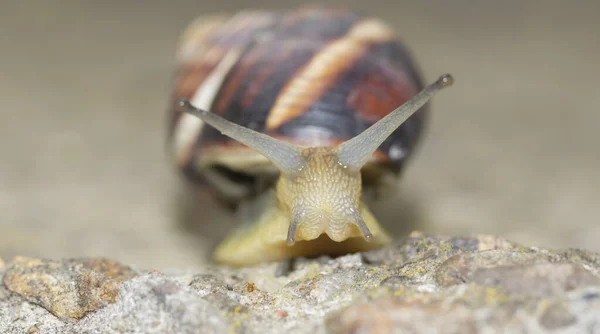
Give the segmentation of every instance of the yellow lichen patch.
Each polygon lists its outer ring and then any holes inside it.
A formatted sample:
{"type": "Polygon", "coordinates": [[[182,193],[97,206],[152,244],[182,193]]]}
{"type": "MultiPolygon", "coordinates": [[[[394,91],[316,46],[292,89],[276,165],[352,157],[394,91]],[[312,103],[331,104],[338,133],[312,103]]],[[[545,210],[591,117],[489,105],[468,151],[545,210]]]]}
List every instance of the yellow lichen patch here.
{"type": "Polygon", "coordinates": [[[445,240],[440,240],[439,245],[440,249],[444,252],[447,252],[451,250],[453,246],[452,244],[445,240]]]}
{"type": "Polygon", "coordinates": [[[498,289],[496,288],[491,288],[487,287],[485,291],[485,299],[488,304],[501,302],[505,300],[506,300],[507,297],[499,293],[498,289]]]}
{"type": "Polygon", "coordinates": [[[426,272],[426,268],[425,267],[424,268],[422,263],[408,263],[400,269],[400,274],[410,277],[421,276],[421,274],[425,273],[426,272]]]}
{"type": "Polygon", "coordinates": [[[241,305],[237,305],[232,309],[221,311],[228,318],[232,318],[230,330],[231,333],[237,333],[241,331],[244,332],[245,325],[244,320],[248,320],[249,316],[245,307],[241,305]]]}
{"type": "Polygon", "coordinates": [[[318,264],[314,263],[312,265],[311,263],[307,269],[307,273],[304,276],[300,278],[300,282],[301,281],[311,280],[317,277],[320,273],[320,267],[318,264]]]}

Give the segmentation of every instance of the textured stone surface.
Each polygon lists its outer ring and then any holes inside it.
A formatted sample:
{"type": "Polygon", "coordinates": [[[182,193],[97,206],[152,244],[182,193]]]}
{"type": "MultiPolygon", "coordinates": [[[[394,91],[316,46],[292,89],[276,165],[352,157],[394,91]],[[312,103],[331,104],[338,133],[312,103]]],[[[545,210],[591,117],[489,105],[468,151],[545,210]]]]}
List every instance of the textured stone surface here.
{"type": "Polygon", "coordinates": [[[134,272],[129,268],[113,261],[102,259],[80,259],[61,262],[37,259],[18,257],[6,268],[3,279],[4,286],[10,291],[21,296],[26,300],[43,307],[62,320],[66,321],[80,319],[86,314],[108,304],[117,301],[120,284],[123,280],[131,278],[135,276],[134,272]]]}
{"type": "Polygon", "coordinates": [[[298,259],[290,264],[274,263],[239,269],[207,266],[192,272],[134,271],[125,266],[105,260],[66,260],[61,262],[36,259],[17,258],[0,271],[0,333],[225,333],[278,333],[290,331],[297,333],[417,333],[426,332],[449,333],[489,333],[501,331],[507,333],[600,333],[600,258],[597,254],[581,250],[554,251],[519,245],[503,239],[489,236],[455,237],[431,236],[415,233],[385,249],[333,258],[298,259]]]}

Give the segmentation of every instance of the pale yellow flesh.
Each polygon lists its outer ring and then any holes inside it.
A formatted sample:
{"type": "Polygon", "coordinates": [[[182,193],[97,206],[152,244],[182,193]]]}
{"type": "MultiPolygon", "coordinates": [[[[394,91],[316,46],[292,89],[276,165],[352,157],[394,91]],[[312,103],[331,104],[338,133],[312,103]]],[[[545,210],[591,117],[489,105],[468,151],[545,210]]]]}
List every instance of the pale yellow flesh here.
{"type": "Polygon", "coordinates": [[[214,254],[215,262],[236,267],[249,266],[264,262],[273,262],[301,256],[308,257],[323,255],[329,255],[334,256],[380,248],[390,243],[391,239],[387,233],[380,225],[367,206],[361,203],[360,212],[374,239],[367,243],[357,227],[351,238],[341,242],[332,241],[326,234],[321,234],[318,238],[311,240],[299,240],[292,246],[288,246],[286,241],[290,220],[289,215],[287,215],[275,205],[269,206],[261,216],[254,222],[241,226],[232,233],[219,245],[214,254]]]}
{"type": "Polygon", "coordinates": [[[334,150],[330,146],[300,149],[302,168],[286,173],[282,173],[273,192],[247,203],[251,211],[259,210],[259,214],[252,217],[240,217],[243,224],[230,235],[217,249],[215,255],[216,262],[233,266],[248,266],[263,262],[277,261],[300,256],[309,257],[319,255],[338,255],[378,248],[389,243],[390,239],[362,200],[362,184],[360,171],[348,168],[340,163],[334,150]]]}

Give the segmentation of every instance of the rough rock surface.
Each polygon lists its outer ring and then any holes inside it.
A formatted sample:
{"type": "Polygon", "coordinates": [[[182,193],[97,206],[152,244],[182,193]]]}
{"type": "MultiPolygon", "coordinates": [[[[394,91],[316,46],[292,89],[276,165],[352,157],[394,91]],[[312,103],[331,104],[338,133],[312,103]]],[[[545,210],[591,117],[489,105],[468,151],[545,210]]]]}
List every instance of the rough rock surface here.
{"type": "Polygon", "coordinates": [[[17,257],[3,275],[4,286],[10,291],[21,296],[29,302],[40,305],[59,318],[64,321],[76,320],[81,318],[86,314],[108,304],[117,301],[120,282],[135,276],[134,272],[129,268],[113,261],[102,259],[69,260],[63,262],[17,257]]]}
{"type": "Polygon", "coordinates": [[[103,259],[73,259],[61,261],[18,258],[0,268],[0,333],[281,333],[285,332],[300,333],[495,333],[600,333],[600,255],[579,249],[556,251],[518,245],[509,241],[489,236],[456,237],[413,235],[384,249],[334,258],[298,259],[290,263],[272,263],[250,268],[205,267],[201,272],[165,272],[134,270],[126,266],[103,259]]]}

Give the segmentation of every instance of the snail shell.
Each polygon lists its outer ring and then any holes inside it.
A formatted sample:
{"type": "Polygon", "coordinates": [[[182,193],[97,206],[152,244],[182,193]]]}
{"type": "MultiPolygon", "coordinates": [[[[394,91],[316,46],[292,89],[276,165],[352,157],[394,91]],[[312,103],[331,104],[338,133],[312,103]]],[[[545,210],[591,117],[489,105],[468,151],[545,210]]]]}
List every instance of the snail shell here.
{"type": "Polygon", "coordinates": [[[301,256],[336,254],[369,249],[387,244],[391,240],[364,203],[365,193],[379,189],[399,175],[418,143],[427,114],[427,100],[439,89],[451,83],[451,77],[446,75],[425,89],[416,67],[407,50],[395,37],[393,31],[382,21],[340,8],[307,6],[286,12],[249,11],[230,16],[201,17],[191,24],[183,34],[178,55],[178,66],[169,126],[170,147],[175,164],[189,178],[206,186],[220,202],[238,213],[242,224],[217,249],[215,255],[217,262],[240,266],[301,256]]]}

